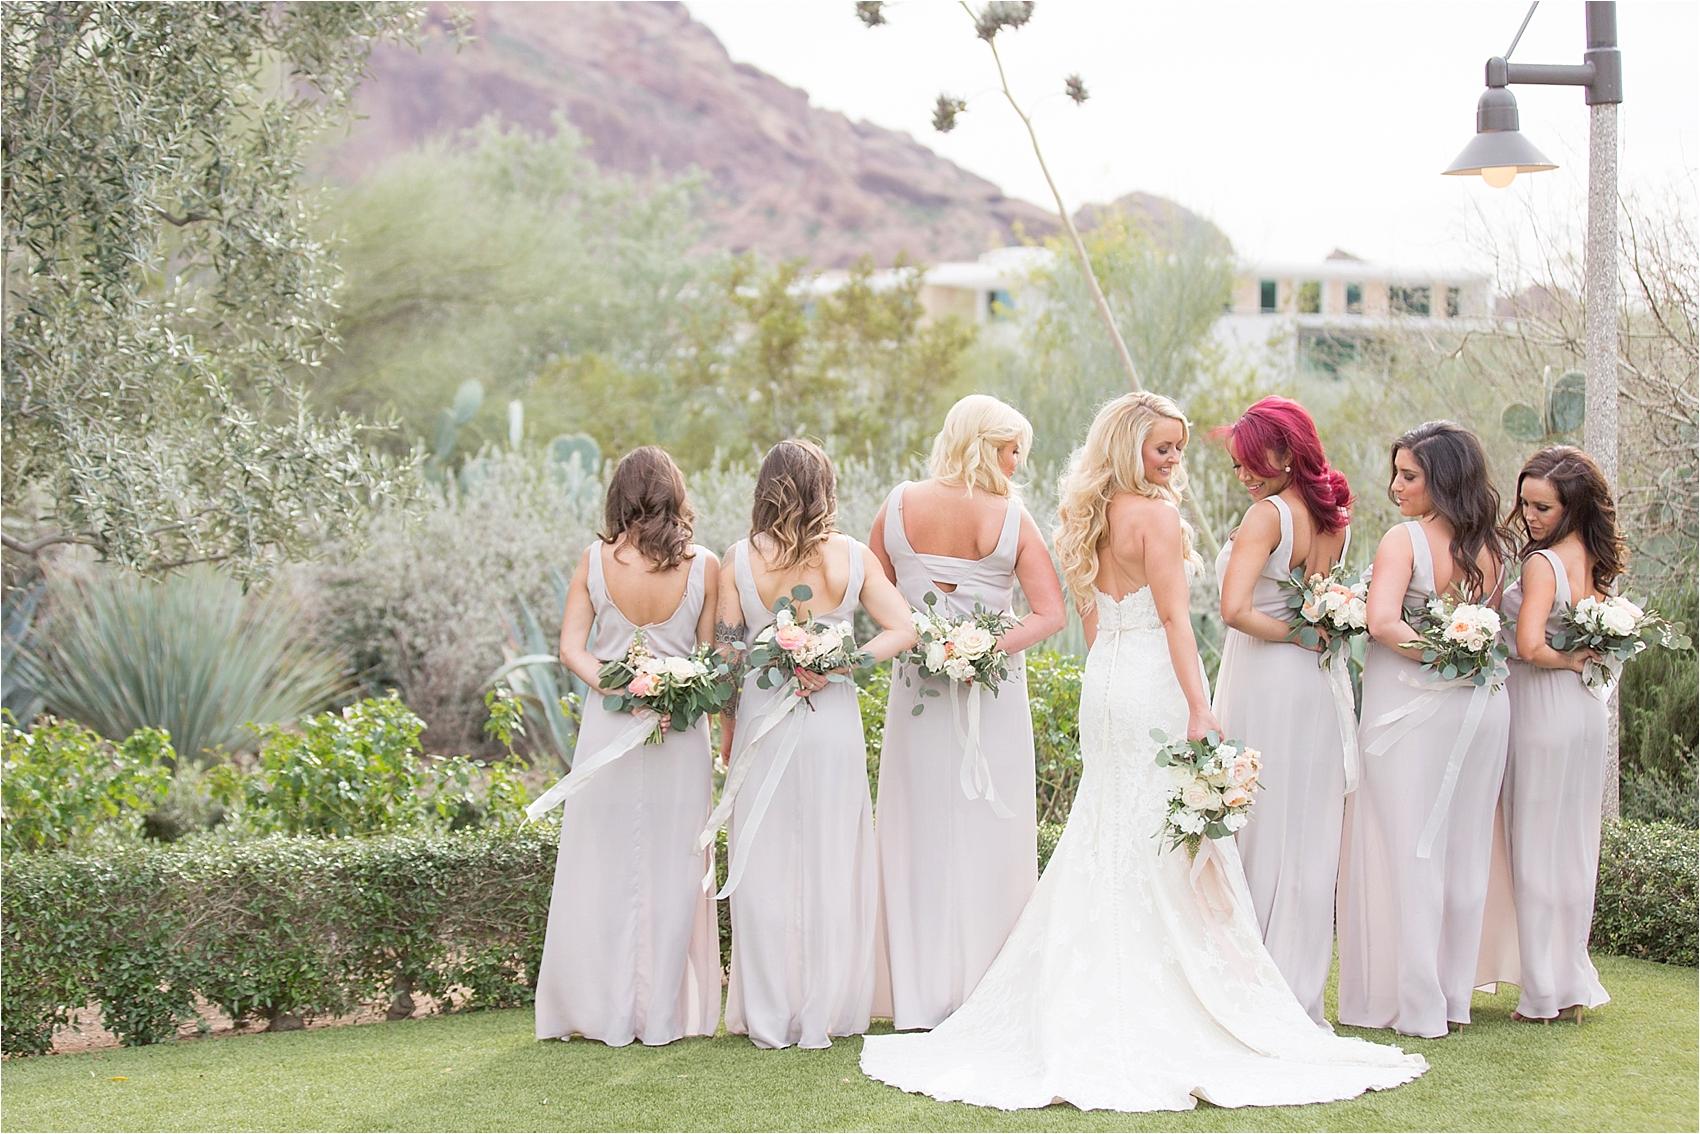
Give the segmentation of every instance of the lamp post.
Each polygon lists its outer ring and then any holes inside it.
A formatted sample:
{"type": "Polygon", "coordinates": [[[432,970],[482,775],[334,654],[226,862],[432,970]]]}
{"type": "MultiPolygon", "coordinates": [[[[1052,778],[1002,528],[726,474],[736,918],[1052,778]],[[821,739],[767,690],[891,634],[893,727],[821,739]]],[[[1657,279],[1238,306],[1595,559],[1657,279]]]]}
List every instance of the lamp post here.
{"type": "MultiPolygon", "coordinates": [[[[1448,176],[1480,174],[1489,185],[1504,189],[1520,174],[1557,168],[1519,133],[1515,98],[1506,87],[1516,84],[1581,86],[1590,112],[1587,240],[1585,254],[1585,346],[1586,408],[1583,445],[1598,464],[1615,497],[1618,484],[1617,280],[1618,270],[1617,209],[1617,108],[1622,99],[1622,71],[1617,39],[1615,3],[1589,1],[1585,6],[1586,47],[1581,65],[1532,65],[1507,62],[1538,4],[1536,0],[1506,55],[1490,58],[1486,65],[1486,89],[1478,103],[1477,135],[1444,172],[1448,176]]],[[[1609,716],[1609,755],[1604,804],[1605,813],[1615,816],[1619,809],[1617,764],[1619,729],[1615,692],[1609,716]]]]}

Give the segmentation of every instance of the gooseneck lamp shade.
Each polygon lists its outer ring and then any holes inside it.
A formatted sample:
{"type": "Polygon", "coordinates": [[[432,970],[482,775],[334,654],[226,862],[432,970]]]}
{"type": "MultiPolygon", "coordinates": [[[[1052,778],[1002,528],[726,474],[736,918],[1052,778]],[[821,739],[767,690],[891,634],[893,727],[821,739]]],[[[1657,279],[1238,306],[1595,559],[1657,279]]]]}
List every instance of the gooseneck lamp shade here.
{"type": "Polygon", "coordinates": [[[1510,91],[1501,86],[1485,90],[1479,101],[1477,113],[1478,133],[1443,172],[1447,176],[1481,175],[1492,187],[1501,188],[1508,186],[1517,174],[1552,170],[1557,166],[1519,132],[1516,102],[1510,91]]]}

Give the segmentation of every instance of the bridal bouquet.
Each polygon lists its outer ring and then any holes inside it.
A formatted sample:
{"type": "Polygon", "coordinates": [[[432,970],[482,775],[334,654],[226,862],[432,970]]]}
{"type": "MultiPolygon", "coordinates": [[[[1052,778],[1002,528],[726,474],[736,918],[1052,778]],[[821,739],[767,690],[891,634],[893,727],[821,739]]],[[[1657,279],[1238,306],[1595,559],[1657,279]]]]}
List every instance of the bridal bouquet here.
{"type": "Polygon", "coordinates": [[[1584,664],[1582,682],[1592,690],[1605,690],[1618,677],[1625,662],[1650,646],[1678,649],[1689,649],[1690,643],[1682,624],[1673,624],[1654,611],[1644,609],[1626,597],[1614,596],[1602,600],[1590,597],[1564,610],[1562,628],[1553,634],[1550,641],[1553,648],[1562,652],[1588,648],[1601,655],[1599,660],[1590,659],[1584,664]]]}
{"type": "Polygon", "coordinates": [[[1433,595],[1423,609],[1406,611],[1406,620],[1418,633],[1418,638],[1403,645],[1421,650],[1422,669],[1436,674],[1444,682],[1464,681],[1496,692],[1508,676],[1509,648],[1499,639],[1502,623],[1498,612],[1483,604],[1461,602],[1433,595]]]}
{"type": "Polygon", "coordinates": [[[1306,577],[1303,567],[1295,568],[1284,587],[1287,592],[1286,603],[1290,611],[1291,639],[1308,648],[1323,647],[1318,663],[1325,668],[1350,650],[1352,639],[1367,633],[1367,585],[1349,575],[1344,565],[1339,563],[1326,574],[1314,573],[1306,577]]]}
{"type": "MultiPolygon", "coordinates": [[[[972,615],[954,618],[938,610],[936,593],[928,592],[924,598],[926,610],[911,612],[912,622],[918,636],[918,643],[903,655],[901,660],[916,667],[924,678],[942,676],[956,683],[978,684],[996,694],[1000,683],[1008,676],[1009,654],[997,646],[999,637],[1019,624],[1018,618],[976,604],[972,615]]],[[[911,712],[917,716],[925,709],[924,702],[917,702],[911,712]]]]}
{"type": "MultiPolygon", "coordinates": [[[[638,632],[624,657],[604,663],[597,677],[602,688],[620,690],[603,697],[603,707],[610,712],[628,712],[636,708],[646,709],[670,720],[670,728],[681,733],[690,728],[705,715],[721,711],[732,692],[729,668],[713,656],[710,646],[700,645],[690,656],[659,657],[648,649],[642,631],[638,632]]],[[[645,744],[659,744],[665,737],[658,722],[645,744]]]]}
{"type": "Polygon", "coordinates": [[[1152,729],[1150,735],[1161,745],[1156,754],[1156,764],[1168,769],[1172,778],[1167,813],[1159,837],[1166,837],[1170,849],[1183,845],[1196,857],[1202,840],[1224,838],[1241,829],[1248,820],[1261,766],[1261,753],[1239,741],[1224,740],[1213,730],[1202,740],[1172,740],[1160,729],[1152,729]]]}
{"type": "Polygon", "coordinates": [[[764,690],[779,686],[801,671],[823,674],[830,682],[844,682],[852,680],[843,670],[869,664],[871,659],[865,652],[857,651],[850,625],[827,625],[812,617],[799,620],[796,603],[812,599],[812,588],[800,584],[788,595],[778,599],[774,605],[775,622],[757,635],[748,657],[749,664],[757,673],[757,686],[764,690]]]}

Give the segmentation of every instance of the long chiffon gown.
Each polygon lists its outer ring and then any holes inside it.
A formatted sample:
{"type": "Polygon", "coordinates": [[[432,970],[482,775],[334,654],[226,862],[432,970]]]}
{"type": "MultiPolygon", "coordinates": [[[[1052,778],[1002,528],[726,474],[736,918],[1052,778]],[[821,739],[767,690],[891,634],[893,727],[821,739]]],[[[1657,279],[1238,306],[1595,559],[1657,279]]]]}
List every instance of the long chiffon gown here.
{"type": "MultiPolygon", "coordinates": [[[[744,790],[738,794],[727,828],[732,870],[738,871],[741,845],[747,846],[742,875],[731,894],[732,956],[726,1007],[726,1031],[746,1035],[760,1048],[829,1048],[832,1037],[864,1033],[869,1023],[876,979],[875,949],[878,871],[860,711],[853,683],[831,683],[798,707],[760,741],[744,790]],[[786,759],[770,794],[763,790],[780,759],[786,759]],[[785,756],[794,729],[794,751],[785,756]]],[[[754,636],[774,620],[753,582],[747,539],[733,546],[734,574],[749,635],[754,636]]],[[[850,623],[864,578],[863,545],[841,536],[850,547],[850,577],[843,601],[832,611],[815,615],[824,624],[850,623]]],[[[737,728],[751,730],[775,699],[794,696],[782,687],[760,690],[752,672],[741,693],[737,728]]]]}
{"type": "Polygon", "coordinates": [[[1408,1081],[1427,1069],[1421,1056],[1332,1034],[1309,1019],[1264,948],[1232,840],[1220,840],[1204,863],[1209,889],[1194,890],[1192,861],[1184,848],[1170,851],[1158,838],[1173,778],[1155,763],[1154,727],[1184,737],[1188,715],[1150,590],[1143,588],[1119,600],[1097,597],[1098,634],[1087,660],[1080,705],[1083,775],[1066,831],[1005,947],[962,1007],[932,1031],[866,1037],[860,1062],[865,1074],[908,1091],[1007,1110],[1069,1102],[1082,1109],[1191,1110],[1200,1098],[1221,1106],[1290,1105],[1341,1099],[1408,1081]]]}
{"type": "MultiPolygon", "coordinates": [[[[929,684],[942,696],[922,697],[922,679],[914,667],[895,663],[881,753],[876,820],[893,1021],[898,1029],[932,1028],[954,1011],[974,988],[1006,940],[1037,882],[1034,752],[1022,656],[1016,655],[995,696],[934,677],[929,684]],[[964,761],[969,754],[958,730],[967,718],[969,696],[980,699],[979,747],[997,802],[969,795],[963,784],[964,761]],[[920,716],[911,712],[917,702],[925,706],[920,716]]],[[[937,597],[937,608],[954,616],[969,616],[977,602],[1002,613],[1011,611],[1022,506],[1011,498],[998,544],[991,554],[977,561],[915,552],[904,528],[901,484],[886,501],[884,538],[902,596],[919,611],[929,591],[937,597]],[[955,584],[947,594],[937,584],[955,584]]]]}
{"type": "MultiPolygon", "coordinates": [[[[1301,1004],[1315,1022],[1323,1022],[1324,990],[1333,957],[1335,884],[1340,854],[1346,778],[1341,718],[1330,673],[1318,665],[1318,654],[1289,642],[1268,642],[1231,628],[1227,631],[1213,709],[1227,736],[1243,740],[1263,753],[1261,784],[1248,824],[1235,836],[1266,947],[1301,1004]]],[[[1255,582],[1252,605],[1260,612],[1286,623],[1290,615],[1283,586],[1290,576],[1294,537],[1293,518],[1284,498],[1271,496],[1280,518],[1281,538],[1255,582]]],[[[1234,546],[1231,539],[1217,558],[1217,577],[1222,578],[1234,546]]],[[[1353,711],[1348,684],[1344,715],[1351,720],[1353,711]]]]}
{"type": "MultiPolygon", "coordinates": [[[[1608,726],[1606,705],[1585,686],[1576,672],[1538,667],[1514,657],[1508,684],[1510,699],[1509,755],[1500,797],[1515,909],[1518,970],[1485,974],[1520,986],[1519,1014],[1533,1018],[1550,1018],[1569,1006],[1597,1007],[1610,999],[1589,956],[1588,946],[1597,880],[1608,726]]],[[[1562,613],[1573,600],[1565,567],[1555,551],[1542,550],[1557,576],[1557,593],[1545,627],[1548,636],[1562,628],[1562,613]]],[[[1523,604],[1521,581],[1507,588],[1503,605],[1507,619],[1515,619],[1523,604]]]]}
{"type": "MultiPolygon", "coordinates": [[[[711,807],[711,752],[706,720],[683,733],[672,733],[659,745],[641,745],[596,771],[564,805],[560,845],[543,954],[536,985],[535,1024],[537,1038],[566,1038],[575,1033],[616,1046],[665,1044],[684,1036],[713,1036],[720,1016],[720,970],[715,910],[700,881],[713,862],[694,845],[711,807]]],[[[685,656],[697,647],[697,624],[703,605],[706,550],[695,545],[687,585],[679,606],[667,621],[642,627],[650,651],[662,656],[685,656]]],[[[609,599],[603,575],[601,542],[590,551],[588,585],[596,616],[591,652],[601,660],[625,655],[638,629],[609,599]]],[[[586,701],[574,760],[596,753],[633,724],[630,714],[608,712],[594,696],[586,701]]]]}
{"type": "MultiPolygon", "coordinates": [[[[1372,641],[1363,672],[1360,785],[1347,805],[1345,843],[1339,886],[1339,1022],[1353,1026],[1387,1028],[1427,1038],[1447,1035],[1449,1022],[1468,1024],[1487,894],[1495,808],[1504,771],[1510,711],[1506,693],[1478,693],[1473,687],[1427,690],[1432,679],[1417,662],[1372,641]],[[1455,783],[1427,857],[1421,857],[1423,834],[1439,803],[1472,696],[1487,699],[1472,739],[1459,756],[1455,783]]],[[[1423,605],[1434,591],[1433,558],[1419,522],[1402,524],[1413,545],[1413,574],[1403,602],[1407,610],[1423,605]]]]}

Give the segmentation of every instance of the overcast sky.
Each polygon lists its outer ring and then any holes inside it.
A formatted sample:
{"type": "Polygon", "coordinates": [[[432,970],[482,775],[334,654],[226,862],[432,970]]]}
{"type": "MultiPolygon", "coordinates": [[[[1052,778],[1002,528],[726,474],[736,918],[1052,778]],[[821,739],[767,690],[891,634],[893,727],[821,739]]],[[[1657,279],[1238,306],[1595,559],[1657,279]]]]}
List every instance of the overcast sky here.
{"type": "MultiPolygon", "coordinates": [[[[1517,232],[1523,210],[1580,216],[1585,204],[1588,113],[1580,88],[1516,87],[1523,133],[1561,167],[1554,173],[1521,176],[1509,190],[1490,190],[1480,179],[1437,176],[1472,136],[1484,61],[1507,48],[1529,6],[1524,3],[1101,2],[1041,0],[1031,24],[998,37],[1014,91],[1031,112],[1068,207],[1140,189],[1169,197],[1216,220],[1247,259],[1315,261],[1337,246],[1369,259],[1411,265],[1483,264],[1468,240],[1472,227],[1517,232]],[[1061,95],[1063,79],[1075,71],[1083,76],[1092,98],[1080,109],[1061,95]]],[[[849,1],[689,0],[688,9],[718,35],[732,55],[808,91],[814,105],[903,131],[1014,195],[1050,207],[1052,202],[1017,120],[1001,100],[992,59],[958,4],[932,0],[887,4],[888,25],[864,30],[849,1]],[[940,90],[969,99],[955,132],[941,136],[929,123],[940,90]]],[[[1617,5],[1626,99],[1619,110],[1623,188],[1678,194],[1692,207],[1700,158],[1700,3],[1634,0],[1617,5]]],[[[1580,63],[1584,44],[1582,3],[1542,2],[1512,59],[1518,63],[1580,63]]]]}

